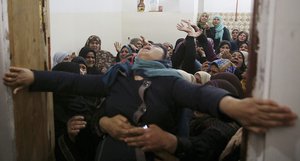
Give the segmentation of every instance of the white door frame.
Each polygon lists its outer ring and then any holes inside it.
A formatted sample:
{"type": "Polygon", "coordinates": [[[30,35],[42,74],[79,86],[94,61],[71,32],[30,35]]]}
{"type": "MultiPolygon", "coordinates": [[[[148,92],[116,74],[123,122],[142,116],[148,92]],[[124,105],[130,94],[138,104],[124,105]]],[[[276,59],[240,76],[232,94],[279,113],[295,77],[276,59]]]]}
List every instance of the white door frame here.
{"type": "MultiPolygon", "coordinates": [[[[14,123],[13,104],[11,90],[3,85],[2,79],[0,79],[0,115],[0,130],[1,128],[0,137],[0,160],[11,161],[16,161],[16,149],[14,123]]],[[[0,0],[0,56],[0,72],[1,78],[7,70],[10,65],[10,59],[9,40],[8,17],[7,4],[7,0],[0,0]]]]}
{"type": "MultiPolygon", "coordinates": [[[[298,82],[300,78],[299,71],[300,65],[298,61],[300,60],[300,19],[296,17],[300,12],[298,9],[300,1],[296,0],[289,0],[285,1],[275,0],[256,0],[259,1],[258,13],[257,17],[254,17],[257,23],[256,29],[257,28],[259,40],[257,55],[257,69],[255,87],[252,95],[257,98],[272,99],[281,104],[287,105],[300,116],[300,103],[299,99],[300,93],[298,82]]],[[[270,129],[265,135],[260,135],[250,134],[248,139],[247,154],[247,161],[300,161],[300,124],[298,119],[295,126],[270,129]]]]}

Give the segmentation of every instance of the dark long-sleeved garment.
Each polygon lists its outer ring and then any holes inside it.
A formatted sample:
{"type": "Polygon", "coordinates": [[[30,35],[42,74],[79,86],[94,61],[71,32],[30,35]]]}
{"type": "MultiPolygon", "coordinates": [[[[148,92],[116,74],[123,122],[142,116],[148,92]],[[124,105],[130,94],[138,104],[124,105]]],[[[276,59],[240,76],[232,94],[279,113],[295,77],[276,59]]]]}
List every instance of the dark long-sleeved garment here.
{"type": "MultiPolygon", "coordinates": [[[[146,78],[152,82],[150,87],[145,92],[145,100],[147,108],[146,112],[141,118],[141,124],[155,124],[164,130],[173,133],[176,131],[179,112],[182,107],[186,107],[219,117],[223,117],[223,114],[219,110],[218,106],[221,99],[229,93],[221,89],[210,86],[203,86],[192,84],[180,78],[169,76],[160,76],[156,77],[146,78]]],[[[71,93],[84,95],[101,96],[106,96],[106,101],[104,109],[106,116],[113,116],[120,114],[126,117],[134,125],[133,116],[134,113],[142,102],[138,93],[138,90],[143,81],[138,81],[134,80],[132,74],[126,77],[121,74],[118,74],[113,84],[109,88],[102,76],[94,75],[84,76],[59,72],[46,72],[34,71],[35,80],[30,89],[33,91],[46,91],[71,93]]],[[[127,146],[124,142],[118,141],[108,137],[104,145],[104,149],[102,159],[106,161],[111,161],[115,160],[122,161],[122,160],[127,161],[135,160],[134,149],[127,146]]]]}
{"type": "Polygon", "coordinates": [[[215,36],[216,32],[215,27],[211,27],[209,31],[208,33],[207,31],[207,37],[209,37],[213,39],[214,43],[214,48],[216,51],[219,47],[220,42],[223,40],[231,41],[230,34],[229,30],[225,27],[223,29],[224,31],[223,36],[221,41],[219,37],[219,39],[215,39],[215,36]]]}

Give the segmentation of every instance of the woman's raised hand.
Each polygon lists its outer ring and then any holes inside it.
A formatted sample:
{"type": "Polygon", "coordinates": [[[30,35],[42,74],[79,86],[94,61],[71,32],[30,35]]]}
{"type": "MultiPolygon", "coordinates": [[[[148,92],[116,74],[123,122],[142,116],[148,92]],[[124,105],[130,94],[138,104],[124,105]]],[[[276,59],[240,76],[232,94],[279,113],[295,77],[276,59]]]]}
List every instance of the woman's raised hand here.
{"type": "Polygon", "coordinates": [[[194,24],[189,20],[180,20],[182,21],[178,24],[177,25],[177,29],[181,31],[183,31],[189,34],[188,35],[188,36],[195,37],[197,37],[201,35],[202,31],[203,30],[200,30],[198,26],[194,24]]]}
{"type": "Polygon", "coordinates": [[[33,72],[29,69],[25,68],[14,67],[10,67],[8,72],[6,72],[3,78],[4,84],[7,86],[14,88],[13,93],[16,94],[19,90],[23,89],[28,86],[32,84],[34,81],[34,76],[33,72]]]}
{"type": "Polygon", "coordinates": [[[115,50],[119,53],[121,50],[122,46],[120,42],[115,42],[114,44],[115,50]]]}

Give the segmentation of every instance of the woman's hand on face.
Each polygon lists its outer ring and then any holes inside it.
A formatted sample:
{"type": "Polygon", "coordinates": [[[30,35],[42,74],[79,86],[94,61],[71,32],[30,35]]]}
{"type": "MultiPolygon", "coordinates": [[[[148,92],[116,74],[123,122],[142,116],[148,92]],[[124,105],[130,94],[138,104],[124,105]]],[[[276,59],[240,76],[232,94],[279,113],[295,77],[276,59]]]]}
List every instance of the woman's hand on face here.
{"type": "Polygon", "coordinates": [[[135,45],[131,44],[129,44],[129,45],[133,51],[137,51],[138,49],[135,45]]]}
{"type": "Polygon", "coordinates": [[[228,51],[223,51],[221,54],[221,58],[226,59],[227,59],[231,60],[232,58],[232,56],[230,52],[228,51]]]}
{"type": "Polygon", "coordinates": [[[210,27],[208,23],[206,23],[204,27],[206,30],[210,29],[210,27]]]}
{"type": "Polygon", "coordinates": [[[140,36],[143,46],[145,46],[149,44],[149,42],[144,36],[140,36]]]}
{"type": "Polygon", "coordinates": [[[13,93],[15,94],[20,90],[30,85],[34,82],[34,75],[32,71],[26,68],[12,67],[10,67],[8,72],[6,72],[3,78],[4,84],[7,86],[12,87],[14,88],[13,93]]]}
{"type": "Polygon", "coordinates": [[[84,117],[82,116],[74,116],[70,118],[67,123],[67,129],[69,138],[74,142],[75,142],[75,137],[77,136],[81,129],[85,128],[87,123],[88,122],[84,121],[84,117]]]}
{"type": "Polygon", "coordinates": [[[203,63],[201,67],[201,71],[208,71],[209,67],[209,62],[207,61],[203,63]]]}
{"type": "Polygon", "coordinates": [[[124,141],[130,146],[139,147],[144,151],[159,151],[163,150],[167,151],[171,153],[175,152],[177,145],[177,139],[174,135],[163,130],[157,126],[153,124],[152,124],[147,128],[139,127],[133,128],[128,130],[128,136],[124,141]]]}
{"type": "Polygon", "coordinates": [[[100,118],[99,123],[100,126],[102,131],[109,134],[111,136],[116,139],[120,140],[124,140],[124,139],[128,134],[128,129],[133,128],[133,126],[128,122],[127,118],[121,115],[117,115],[113,117],[109,117],[103,116],[105,117],[100,118]]]}
{"type": "Polygon", "coordinates": [[[286,106],[282,106],[271,100],[264,100],[252,98],[247,98],[240,100],[233,98],[229,96],[225,96],[220,103],[220,107],[221,111],[236,120],[240,122],[244,127],[253,132],[258,133],[262,133],[267,131],[268,129],[273,127],[288,126],[294,125],[296,118],[297,120],[297,115],[291,111],[291,109],[286,106]]]}

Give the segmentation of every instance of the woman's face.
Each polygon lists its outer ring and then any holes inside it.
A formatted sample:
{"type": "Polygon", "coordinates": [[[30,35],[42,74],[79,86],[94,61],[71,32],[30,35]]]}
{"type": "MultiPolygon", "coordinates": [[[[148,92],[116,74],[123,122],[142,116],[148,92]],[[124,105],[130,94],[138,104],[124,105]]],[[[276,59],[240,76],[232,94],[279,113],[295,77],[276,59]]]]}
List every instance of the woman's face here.
{"type": "Polygon", "coordinates": [[[213,25],[216,26],[220,23],[220,19],[218,18],[214,18],[212,22],[213,25]]]}
{"type": "Polygon", "coordinates": [[[139,51],[143,46],[142,41],[137,41],[136,44],[134,44],[138,49],[139,51]]]}
{"type": "Polygon", "coordinates": [[[239,32],[238,30],[233,30],[232,33],[232,39],[235,40],[236,40],[239,32]]]}
{"type": "Polygon", "coordinates": [[[120,55],[119,56],[121,60],[126,59],[128,54],[129,54],[129,50],[125,47],[123,47],[120,52],[120,55]]]}
{"type": "Polygon", "coordinates": [[[197,73],[195,73],[194,76],[195,78],[197,83],[202,84],[201,77],[201,75],[197,73]]]}
{"type": "Polygon", "coordinates": [[[71,55],[67,55],[63,60],[62,62],[71,62],[72,58],[71,55]]]}
{"type": "Polygon", "coordinates": [[[163,44],[166,49],[167,49],[167,53],[168,57],[171,57],[173,53],[173,49],[171,45],[169,43],[165,43],[163,44]]]}
{"type": "Polygon", "coordinates": [[[89,44],[89,48],[90,48],[96,52],[100,51],[101,49],[101,44],[97,41],[91,41],[89,44]]]}
{"type": "Polygon", "coordinates": [[[239,51],[244,51],[248,52],[248,45],[244,43],[244,44],[241,45],[239,49],[239,51]]]}
{"type": "Polygon", "coordinates": [[[199,21],[202,23],[206,23],[208,20],[208,14],[202,14],[199,21]]]}
{"type": "Polygon", "coordinates": [[[213,63],[210,67],[210,71],[209,74],[214,75],[220,72],[218,67],[214,64],[213,63]]]}
{"type": "Polygon", "coordinates": [[[243,62],[243,55],[242,57],[241,53],[237,52],[234,52],[232,55],[231,62],[237,66],[237,68],[240,68],[242,66],[243,62]]]}
{"type": "Polygon", "coordinates": [[[164,52],[162,48],[161,47],[156,45],[148,44],[149,45],[145,45],[142,49],[141,48],[138,54],[138,56],[140,59],[147,60],[162,60],[164,56],[164,52]]]}
{"type": "Polygon", "coordinates": [[[87,64],[88,67],[93,67],[95,63],[95,57],[93,52],[89,52],[86,56],[86,59],[85,57],[87,64]]]}
{"type": "Polygon", "coordinates": [[[230,52],[230,48],[228,44],[224,44],[224,45],[220,47],[220,53],[230,52]]]}
{"type": "Polygon", "coordinates": [[[87,73],[87,69],[85,65],[83,64],[79,64],[80,68],[80,73],[81,75],[85,75],[87,73]]]}
{"type": "Polygon", "coordinates": [[[245,41],[246,41],[247,37],[248,36],[244,33],[242,33],[238,36],[238,40],[242,42],[245,41]]]}

